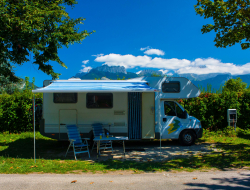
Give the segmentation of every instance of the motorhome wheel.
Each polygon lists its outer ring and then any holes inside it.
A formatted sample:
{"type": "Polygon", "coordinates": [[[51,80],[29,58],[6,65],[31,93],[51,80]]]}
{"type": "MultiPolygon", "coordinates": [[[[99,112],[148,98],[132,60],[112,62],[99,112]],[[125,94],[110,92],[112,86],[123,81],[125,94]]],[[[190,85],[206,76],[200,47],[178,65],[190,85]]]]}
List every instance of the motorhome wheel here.
{"type": "Polygon", "coordinates": [[[180,135],[179,139],[182,145],[186,146],[190,146],[190,145],[194,144],[195,140],[195,135],[193,131],[189,130],[184,130],[186,131],[183,131],[180,135]]]}

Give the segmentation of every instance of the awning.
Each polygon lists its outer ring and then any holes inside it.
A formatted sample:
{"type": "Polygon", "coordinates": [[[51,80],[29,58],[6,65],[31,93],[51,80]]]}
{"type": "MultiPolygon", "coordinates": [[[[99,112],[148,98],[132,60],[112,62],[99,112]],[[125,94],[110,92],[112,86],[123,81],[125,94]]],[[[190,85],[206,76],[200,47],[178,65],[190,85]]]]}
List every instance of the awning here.
{"type": "Polygon", "coordinates": [[[69,81],[63,80],[65,81],[61,81],[57,80],[59,81],[54,81],[49,85],[43,88],[39,88],[31,91],[34,93],[66,93],[87,92],[156,92],[159,90],[149,87],[146,83],[146,81],[119,81],[115,81],[109,80],[111,81],[95,80],[88,80],[84,81],[84,80],[69,81]]]}

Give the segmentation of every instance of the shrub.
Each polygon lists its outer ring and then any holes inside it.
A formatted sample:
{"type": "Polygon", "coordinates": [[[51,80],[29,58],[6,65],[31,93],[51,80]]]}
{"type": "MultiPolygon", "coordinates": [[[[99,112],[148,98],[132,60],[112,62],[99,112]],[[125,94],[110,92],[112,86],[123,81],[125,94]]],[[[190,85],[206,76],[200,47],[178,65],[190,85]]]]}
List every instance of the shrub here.
{"type": "Polygon", "coordinates": [[[241,93],[235,92],[225,91],[221,94],[209,93],[202,93],[199,97],[191,99],[177,101],[187,110],[189,114],[195,117],[201,121],[203,128],[211,130],[222,130],[228,126],[227,117],[227,109],[237,109],[237,126],[243,129],[250,129],[250,91],[240,92],[241,93]]]}
{"type": "MultiPolygon", "coordinates": [[[[30,87],[26,86],[24,90],[20,91],[16,91],[12,94],[11,95],[6,93],[0,95],[0,130],[1,132],[5,131],[9,131],[11,133],[16,133],[26,131],[32,131],[33,129],[33,113],[32,109],[33,101],[34,94],[32,92],[30,87]]],[[[42,94],[35,94],[35,98],[39,100],[40,103],[42,103],[42,94]]],[[[36,118],[39,119],[37,115],[36,114],[36,118]]],[[[28,80],[28,78],[25,79],[28,80]]]]}

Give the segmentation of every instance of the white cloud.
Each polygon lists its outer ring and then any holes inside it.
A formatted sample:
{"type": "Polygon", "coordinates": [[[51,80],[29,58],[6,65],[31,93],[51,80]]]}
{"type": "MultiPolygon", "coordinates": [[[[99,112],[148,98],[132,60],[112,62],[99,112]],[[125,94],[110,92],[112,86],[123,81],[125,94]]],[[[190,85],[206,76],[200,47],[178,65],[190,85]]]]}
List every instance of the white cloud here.
{"type": "Polygon", "coordinates": [[[193,61],[185,59],[180,59],[174,58],[170,59],[166,59],[159,57],[152,58],[152,57],[146,55],[142,56],[136,56],[128,54],[127,55],[113,54],[109,54],[107,55],[103,55],[95,58],[95,62],[102,62],[110,66],[123,66],[126,68],[133,68],[137,67],[144,68],[157,68],[163,70],[163,71],[168,70],[173,70],[177,73],[181,74],[190,73],[198,74],[221,73],[230,73],[233,75],[237,75],[246,74],[250,73],[250,63],[239,66],[232,63],[224,63],[217,59],[211,58],[204,59],[198,58],[193,61]]]}
{"type": "Polygon", "coordinates": [[[147,56],[134,56],[129,54],[127,55],[114,54],[112,53],[110,54],[98,57],[94,60],[97,62],[104,62],[104,64],[106,64],[110,66],[123,66],[126,68],[133,68],[138,66],[141,67],[145,67],[145,64],[150,63],[150,62],[152,58],[147,56]]]}
{"type": "Polygon", "coordinates": [[[139,74],[143,71],[141,70],[137,72],[135,73],[138,74],[139,74]]]}
{"type": "Polygon", "coordinates": [[[164,75],[170,70],[165,70],[161,69],[162,70],[158,70],[161,71],[164,75]]]}
{"type": "Polygon", "coordinates": [[[89,66],[90,67],[86,67],[85,65],[82,65],[83,69],[80,70],[80,72],[83,72],[86,73],[88,72],[93,68],[89,66]]]}
{"type": "Polygon", "coordinates": [[[178,69],[182,67],[190,66],[191,61],[184,59],[180,60],[175,58],[171,59],[167,59],[159,58],[157,57],[152,59],[152,58],[146,55],[142,56],[134,56],[129,54],[125,55],[115,54],[110,54],[102,56],[96,58],[95,61],[98,62],[104,62],[104,64],[106,64],[110,66],[123,66],[126,68],[143,67],[150,68],[169,69],[173,70],[178,69]]]}
{"type": "Polygon", "coordinates": [[[87,64],[89,61],[90,60],[86,60],[82,61],[83,64],[87,64]]]}
{"type": "Polygon", "coordinates": [[[153,54],[158,55],[163,55],[166,53],[164,51],[157,49],[149,49],[145,51],[144,54],[151,55],[155,55],[153,54]]]}
{"type": "Polygon", "coordinates": [[[148,45],[147,47],[141,48],[140,47],[140,51],[149,50],[150,48],[148,45]]]}
{"type": "Polygon", "coordinates": [[[198,58],[199,59],[194,60],[191,65],[185,68],[181,68],[177,70],[177,73],[182,74],[188,73],[201,74],[220,73],[230,73],[233,75],[237,75],[246,74],[250,73],[250,63],[245,64],[240,66],[238,66],[232,63],[223,63],[219,60],[211,58],[206,59],[202,59],[198,58]]]}
{"type": "Polygon", "coordinates": [[[157,56],[161,55],[165,55],[165,52],[159,49],[155,49],[151,48],[148,46],[147,47],[141,48],[139,49],[142,51],[144,51],[144,54],[151,55],[159,55],[157,56]]]}
{"type": "Polygon", "coordinates": [[[102,54],[93,55],[91,56],[98,57],[103,56],[105,54],[100,53],[102,54]]]}

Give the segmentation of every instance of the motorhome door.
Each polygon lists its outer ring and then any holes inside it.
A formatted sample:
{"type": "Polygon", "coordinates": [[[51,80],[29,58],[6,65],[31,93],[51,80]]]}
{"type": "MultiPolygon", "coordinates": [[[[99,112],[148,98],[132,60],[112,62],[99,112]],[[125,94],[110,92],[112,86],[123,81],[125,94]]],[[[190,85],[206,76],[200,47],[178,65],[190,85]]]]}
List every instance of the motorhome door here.
{"type": "Polygon", "coordinates": [[[162,139],[175,139],[179,138],[179,134],[183,127],[187,126],[188,121],[187,116],[184,109],[178,105],[175,101],[170,101],[162,100],[161,103],[161,129],[162,139]]]}
{"type": "Polygon", "coordinates": [[[73,109],[69,110],[59,110],[59,139],[62,140],[67,140],[67,135],[64,134],[68,134],[67,133],[66,125],[73,125],[71,124],[77,125],[77,110],[73,109]],[[63,134],[65,135],[62,135],[63,134]]]}
{"type": "Polygon", "coordinates": [[[155,95],[154,93],[144,92],[142,94],[142,139],[154,139],[155,137],[155,116],[154,118],[155,110],[155,106],[154,108],[155,102],[155,95]]]}

